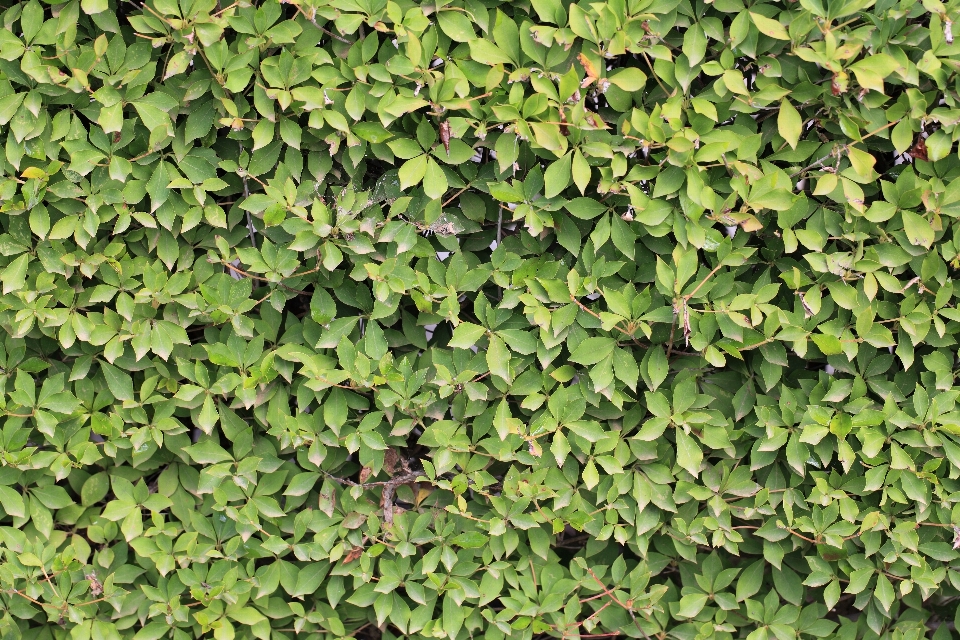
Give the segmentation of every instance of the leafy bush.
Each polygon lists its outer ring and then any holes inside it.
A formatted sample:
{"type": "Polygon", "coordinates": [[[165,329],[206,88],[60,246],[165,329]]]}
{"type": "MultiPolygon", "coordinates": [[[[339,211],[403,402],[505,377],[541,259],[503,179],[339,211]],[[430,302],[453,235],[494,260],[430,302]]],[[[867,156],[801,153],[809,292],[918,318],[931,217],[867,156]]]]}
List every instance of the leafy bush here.
{"type": "Polygon", "coordinates": [[[742,0],[520,0],[268,0],[251,6],[248,0],[27,0],[0,12],[0,278],[1,529],[2,640],[232,639],[633,637],[638,638],[948,638],[960,589],[960,395],[954,381],[960,317],[952,276],[960,264],[960,189],[957,1],[792,0],[745,5],[742,0]]]}

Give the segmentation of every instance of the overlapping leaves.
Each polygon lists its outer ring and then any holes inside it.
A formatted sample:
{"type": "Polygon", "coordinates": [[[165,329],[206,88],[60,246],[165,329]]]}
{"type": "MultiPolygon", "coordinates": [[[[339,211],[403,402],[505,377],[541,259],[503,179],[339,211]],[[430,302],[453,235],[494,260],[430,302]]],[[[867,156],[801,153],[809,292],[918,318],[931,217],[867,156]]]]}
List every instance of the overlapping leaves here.
{"type": "Polygon", "coordinates": [[[946,638],[956,613],[960,420],[955,372],[959,316],[952,276],[960,264],[960,166],[955,2],[871,0],[767,2],[664,0],[401,1],[27,0],[0,12],[0,410],[0,626],[4,637],[93,639],[360,637],[469,638],[946,638]]]}

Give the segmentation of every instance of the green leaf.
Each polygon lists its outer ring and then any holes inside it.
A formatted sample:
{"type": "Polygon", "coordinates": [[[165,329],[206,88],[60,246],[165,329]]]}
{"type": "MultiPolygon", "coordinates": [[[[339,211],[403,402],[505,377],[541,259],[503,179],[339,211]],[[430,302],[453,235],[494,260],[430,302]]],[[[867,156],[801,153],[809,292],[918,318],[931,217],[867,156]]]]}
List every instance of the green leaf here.
{"type": "Polygon", "coordinates": [[[736,601],[742,602],[758,593],[762,587],[765,568],[765,563],[761,561],[755,561],[740,574],[736,587],[736,601]]]}
{"type": "Polygon", "coordinates": [[[351,128],[352,133],[361,139],[373,143],[383,143],[392,138],[393,134],[382,126],[379,122],[374,122],[362,121],[354,124],[351,128]]]}
{"type": "Polygon", "coordinates": [[[7,486],[0,486],[0,505],[5,513],[16,518],[22,518],[26,517],[26,510],[24,501],[19,493],[7,486]]]}
{"type": "Polygon", "coordinates": [[[579,150],[574,150],[572,164],[572,175],[573,181],[582,195],[585,193],[590,181],[592,174],[592,170],[585,158],[579,150]]]}
{"type": "Polygon", "coordinates": [[[184,449],[187,454],[196,462],[202,464],[214,464],[230,460],[231,462],[234,458],[219,445],[209,439],[205,439],[198,443],[189,446],[184,449]]]}
{"type": "Polygon", "coordinates": [[[679,607],[677,615],[683,618],[692,618],[699,614],[707,602],[707,594],[697,593],[695,594],[689,594],[680,599],[679,603],[679,607]]]}
{"type": "Polygon", "coordinates": [[[588,490],[592,490],[599,482],[599,473],[592,458],[588,460],[581,476],[585,486],[588,490]]]}
{"type": "Polygon", "coordinates": [[[626,67],[610,74],[608,78],[611,83],[624,91],[630,92],[634,92],[642,90],[646,83],[646,76],[638,67],[626,67]]]}
{"type": "Polygon", "coordinates": [[[99,14],[108,10],[109,5],[107,0],[81,0],[81,8],[85,14],[90,15],[99,14]]]}
{"type": "Polygon", "coordinates": [[[707,39],[704,30],[697,22],[684,32],[682,49],[688,60],[691,67],[700,63],[705,54],[707,45],[707,39]]]}
{"type": "Polygon", "coordinates": [[[592,365],[598,363],[612,353],[616,343],[612,338],[598,337],[592,337],[585,340],[579,344],[570,356],[570,361],[583,365],[592,365]]]}
{"type": "Polygon", "coordinates": [[[799,138],[802,132],[802,118],[798,112],[788,100],[782,100],[778,114],[778,130],[781,135],[793,149],[796,149],[799,138]]]}
{"type": "Polygon", "coordinates": [[[895,599],[895,594],[894,589],[889,579],[881,572],[877,577],[877,581],[874,593],[875,597],[882,607],[884,611],[889,611],[895,599]]]}
{"type": "Polygon", "coordinates": [[[703,453],[698,443],[689,435],[679,428],[675,430],[677,446],[677,464],[696,478],[699,474],[699,469],[703,459],[703,453]]]}
{"type": "Polygon", "coordinates": [[[749,12],[751,18],[761,33],[769,37],[780,40],[790,40],[790,37],[786,30],[780,22],[773,20],[758,13],[753,12],[749,12]]]}
{"type": "Polygon", "coordinates": [[[424,191],[428,197],[436,199],[441,198],[447,190],[448,186],[447,179],[443,170],[432,158],[427,158],[425,172],[423,177],[424,185],[424,191]]]}
{"type": "Polygon", "coordinates": [[[478,325],[467,322],[464,322],[457,326],[448,345],[451,348],[469,349],[482,337],[486,334],[486,328],[478,325]]]}
{"type": "Polygon", "coordinates": [[[601,203],[591,198],[579,197],[567,202],[564,206],[571,215],[580,219],[589,220],[597,217],[606,211],[606,207],[601,203]]]}
{"type": "Polygon", "coordinates": [[[30,260],[30,256],[25,254],[16,258],[4,268],[0,273],[0,281],[3,285],[2,291],[4,295],[22,289],[26,283],[27,267],[30,260]]]}
{"type": "Polygon", "coordinates": [[[454,41],[459,42],[470,42],[476,37],[470,20],[464,12],[456,10],[445,10],[437,13],[437,20],[441,30],[454,41]]]}
{"type": "Polygon", "coordinates": [[[493,66],[503,64],[512,64],[511,59],[496,44],[484,39],[474,39],[469,42],[470,53],[472,60],[484,65],[493,66]]]}
{"type": "Polygon", "coordinates": [[[552,163],[551,163],[544,173],[544,197],[551,198],[558,196],[570,183],[571,179],[571,169],[572,155],[569,153],[552,163]]]}
{"type": "Polygon", "coordinates": [[[291,481],[283,495],[290,496],[299,496],[304,495],[314,488],[316,482],[319,478],[321,474],[310,472],[297,474],[291,481]]]}
{"type": "Polygon", "coordinates": [[[110,488],[109,478],[105,472],[100,472],[89,477],[84,483],[81,490],[81,504],[86,507],[96,504],[105,498],[110,488]]]}
{"type": "Polygon", "coordinates": [[[480,548],[484,546],[488,543],[489,539],[488,537],[479,532],[467,532],[459,534],[451,539],[451,544],[464,548],[471,549],[480,548]]]}
{"type": "Polygon", "coordinates": [[[428,158],[424,153],[409,160],[402,165],[399,171],[400,187],[403,191],[419,183],[424,179],[428,166],[428,158]]]}
{"type": "Polygon", "coordinates": [[[489,336],[489,346],[486,353],[486,359],[490,372],[494,375],[508,383],[512,381],[512,376],[510,366],[510,352],[502,339],[495,335],[489,336]]]}
{"type": "Polygon", "coordinates": [[[835,355],[842,352],[842,345],[840,339],[831,335],[819,334],[813,334],[810,336],[819,349],[826,355],[835,355]]]}
{"type": "Polygon", "coordinates": [[[116,399],[133,401],[134,397],[133,382],[131,376],[112,365],[106,362],[101,362],[100,366],[106,380],[108,388],[116,399]]]}
{"type": "Polygon", "coordinates": [[[646,377],[650,391],[655,391],[666,379],[669,372],[669,363],[662,347],[656,345],[650,347],[644,361],[646,369],[646,377]]]}
{"type": "Polygon", "coordinates": [[[903,224],[903,228],[910,243],[913,245],[929,248],[935,239],[935,233],[927,220],[913,212],[908,210],[903,210],[901,213],[903,224]]]}

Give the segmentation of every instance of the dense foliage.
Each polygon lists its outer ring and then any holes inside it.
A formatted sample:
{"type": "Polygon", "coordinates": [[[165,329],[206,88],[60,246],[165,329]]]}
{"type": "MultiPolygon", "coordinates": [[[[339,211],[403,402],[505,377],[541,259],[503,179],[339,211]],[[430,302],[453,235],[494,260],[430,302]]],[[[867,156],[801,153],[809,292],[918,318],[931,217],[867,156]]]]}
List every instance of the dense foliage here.
{"type": "Polygon", "coordinates": [[[960,594],[960,388],[955,382],[960,296],[952,277],[960,266],[960,45],[953,34],[960,3],[935,0],[580,0],[257,0],[27,0],[0,11],[0,411],[0,636],[5,640],[444,638],[892,638],[949,638],[960,594]]]}

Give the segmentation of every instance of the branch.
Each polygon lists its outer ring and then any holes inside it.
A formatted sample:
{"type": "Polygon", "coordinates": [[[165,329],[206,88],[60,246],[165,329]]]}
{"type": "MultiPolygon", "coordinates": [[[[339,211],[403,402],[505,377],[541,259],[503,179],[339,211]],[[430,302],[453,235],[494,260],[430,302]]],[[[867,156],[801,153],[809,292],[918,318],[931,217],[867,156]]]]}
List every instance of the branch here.
{"type": "MultiPolygon", "coordinates": [[[[637,340],[632,333],[623,328],[619,324],[613,327],[628,337],[635,345],[645,349],[650,347],[650,345],[637,340]]],[[[602,320],[598,314],[584,305],[571,294],[571,299],[580,309],[589,314],[602,321],[602,320]]],[[[678,351],[673,351],[674,354],[695,357],[702,357],[702,354],[694,352],[678,351]]],[[[672,341],[672,334],[671,336],[671,343],[672,341]]]]}
{"type": "Polygon", "coordinates": [[[249,273],[227,262],[222,262],[222,264],[231,270],[245,277],[255,280],[270,284],[276,284],[286,289],[302,295],[308,295],[308,292],[291,287],[281,282],[273,283],[269,280],[249,273]]]}
{"type": "Polygon", "coordinates": [[[703,280],[697,285],[695,289],[688,294],[682,297],[684,300],[688,300],[694,296],[707,281],[721,269],[724,265],[721,263],[707,274],[703,280]]]}
{"type": "Polygon", "coordinates": [[[383,487],[382,500],[384,512],[384,520],[386,525],[392,525],[393,521],[393,499],[394,493],[399,486],[415,481],[424,475],[423,470],[410,471],[402,475],[397,476],[385,481],[358,483],[349,479],[336,476],[321,470],[328,478],[343,485],[348,486],[366,488],[383,487]]]}

